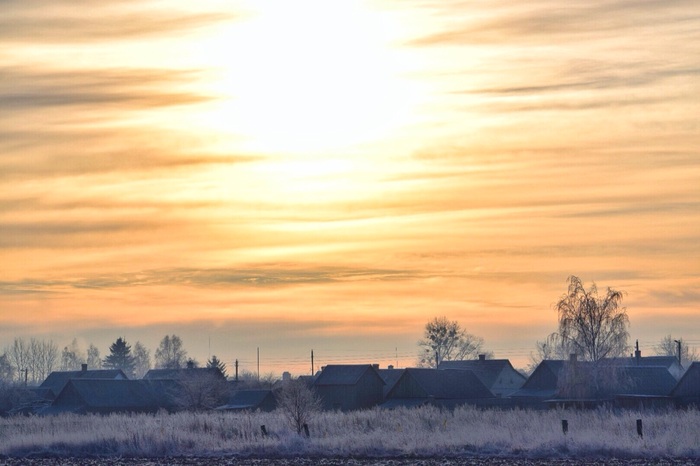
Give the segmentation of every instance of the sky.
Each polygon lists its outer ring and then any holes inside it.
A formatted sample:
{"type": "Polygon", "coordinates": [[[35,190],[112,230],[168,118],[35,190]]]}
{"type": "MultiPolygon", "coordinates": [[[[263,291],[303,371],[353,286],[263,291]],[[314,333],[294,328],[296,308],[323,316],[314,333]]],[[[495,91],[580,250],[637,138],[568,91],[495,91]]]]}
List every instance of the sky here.
{"type": "Polygon", "coordinates": [[[695,0],[595,0],[565,4],[552,0],[412,0],[297,0],[124,1],[0,0],[0,348],[17,337],[51,339],[61,348],[76,339],[83,348],[95,343],[104,356],[117,337],[145,344],[153,352],[164,334],[179,334],[189,355],[202,362],[214,353],[231,368],[237,358],[243,371],[310,373],[312,349],[316,368],[329,363],[373,363],[403,367],[415,365],[424,324],[442,315],[485,340],[485,348],[523,368],[538,341],[557,329],[555,303],[566,290],[568,276],[624,291],[631,337],[647,355],[666,334],[700,346],[700,4],[695,0]]]}

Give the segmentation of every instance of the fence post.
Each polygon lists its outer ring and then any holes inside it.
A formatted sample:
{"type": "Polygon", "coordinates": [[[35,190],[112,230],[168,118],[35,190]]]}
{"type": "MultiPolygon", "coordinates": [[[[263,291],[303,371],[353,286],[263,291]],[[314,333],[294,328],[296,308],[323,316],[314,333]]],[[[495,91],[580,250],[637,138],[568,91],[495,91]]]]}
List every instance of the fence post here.
{"type": "Polygon", "coordinates": [[[305,435],[308,439],[310,437],[310,433],[309,428],[307,423],[303,424],[303,428],[305,433],[305,435]]]}
{"type": "Polygon", "coordinates": [[[565,436],[568,432],[568,421],[564,419],[561,422],[562,427],[562,431],[565,436]]]}
{"type": "Polygon", "coordinates": [[[640,438],[643,438],[643,428],[642,419],[638,419],[637,418],[636,423],[637,432],[640,438]]]}
{"type": "Polygon", "coordinates": [[[266,437],[268,434],[267,430],[265,425],[261,425],[260,428],[263,436],[266,437]]]}

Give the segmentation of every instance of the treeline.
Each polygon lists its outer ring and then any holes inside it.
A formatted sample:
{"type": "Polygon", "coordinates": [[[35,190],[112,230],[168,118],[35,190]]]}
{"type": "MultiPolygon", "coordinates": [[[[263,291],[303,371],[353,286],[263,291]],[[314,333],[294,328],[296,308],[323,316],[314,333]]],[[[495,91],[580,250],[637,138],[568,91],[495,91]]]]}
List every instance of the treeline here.
{"type": "MultiPolygon", "coordinates": [[[[163,336],[152,358],[150,350],[138,340],[132,346],[121,336],[111,346],[104,358],[96,346],[90,343],[86,349],[81,348],[76,338],[62,349],[52,340],[18,337],[5,347],[0,355],[0,381],[7,383],[14,382],[35,385],[41,383],[53,371],[63,371],[80,370],[84,363],[90,369],[121,369],[129,378],[141,378],[149,369],[180,369],[189,365],[199,366],[198,362],[188,357],[181,338],[175,334],[163,336]]],[[[217,367],[226,375],[226,366],[215,356],[206,362],[208,367],[217,367]]]]}

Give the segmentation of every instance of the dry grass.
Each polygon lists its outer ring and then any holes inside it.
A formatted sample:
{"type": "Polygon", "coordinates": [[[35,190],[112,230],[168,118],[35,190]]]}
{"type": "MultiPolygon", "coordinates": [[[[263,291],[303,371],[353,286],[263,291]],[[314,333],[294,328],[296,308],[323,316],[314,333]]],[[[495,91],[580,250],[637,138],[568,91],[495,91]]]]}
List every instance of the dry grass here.
{"type": "Polygon", "coordinates": [[[288,457],[297,456],[338,457],[456,457],[489,455],[536,458],[598,457],[647,458],[677,457],[700,458],[700,414],[697,410],[657,412],[566,411],[488,410],[465,408],[449,411],[426,407],[421,409],[385,411],[377,409],[350,413],[320,412],[310,424],[311,438],[298,435],[281,413],[189,413],[146,415],[65,415],[53,417],[14,417],[0,420],[0,454],[15,457],[50,455],[54,456],[147,457],[188,456],[288,457]],[[644,422],[644,438],[637,436],[636,418],[644,422]],[[561,419],[568,420],[569,432],[564,436],[561,427],[561,419]],[[269,435],[262,434],[260,425],[265,425],[269,435]]]}

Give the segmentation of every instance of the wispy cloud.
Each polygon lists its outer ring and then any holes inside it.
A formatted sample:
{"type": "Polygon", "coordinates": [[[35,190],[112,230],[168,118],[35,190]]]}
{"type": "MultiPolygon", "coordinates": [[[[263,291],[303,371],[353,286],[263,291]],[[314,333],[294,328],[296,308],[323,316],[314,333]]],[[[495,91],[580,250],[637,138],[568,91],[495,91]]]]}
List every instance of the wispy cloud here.
{"type": "Polygon", "coordinates": [[[0,90],[0,105],[11,112],[33,111],[55,107],[95,105],[106,106],[119,106],[127,110],[198,103],[211,99],[205,95],[192,92],[168,92],[174,85],[193,80],[197,72],[172,70],[152,69],[51,70],[14,66],[0,68],[0,80],[8,84],[0,90]]]}
{"type": "Polygon", "coordinates": [[[0,40],[8,42],[35,43],[79,43],[144,38],[175,33],[232,19],[232,14],[223,12],[189,11],[179,11],[175,8],[157,8],[150,2],[110,1],[96,3],[80,1],[76,2],[33,0],[4,0],[2,4],[3,14],[0,18],[0,40]]]}
{"type": "Polygon", "coordinates": [[[420,276],[414,272],[402,270],[358,268],[327,266],[310,267],[291,264],[261,264],[250,268],[229,268],[207,269],[182,268],[145,270],[138,272],[96,276],[67,280],[58,280],[26,279],[9,282],[0,282],[0,294],[23,294],[56,292],[68,288],[102,290],[154,286],[164,286],[227,287],[280,287],[290,285],[296,285],[351,282],[362,282],[406,280],[420,276]]]}

